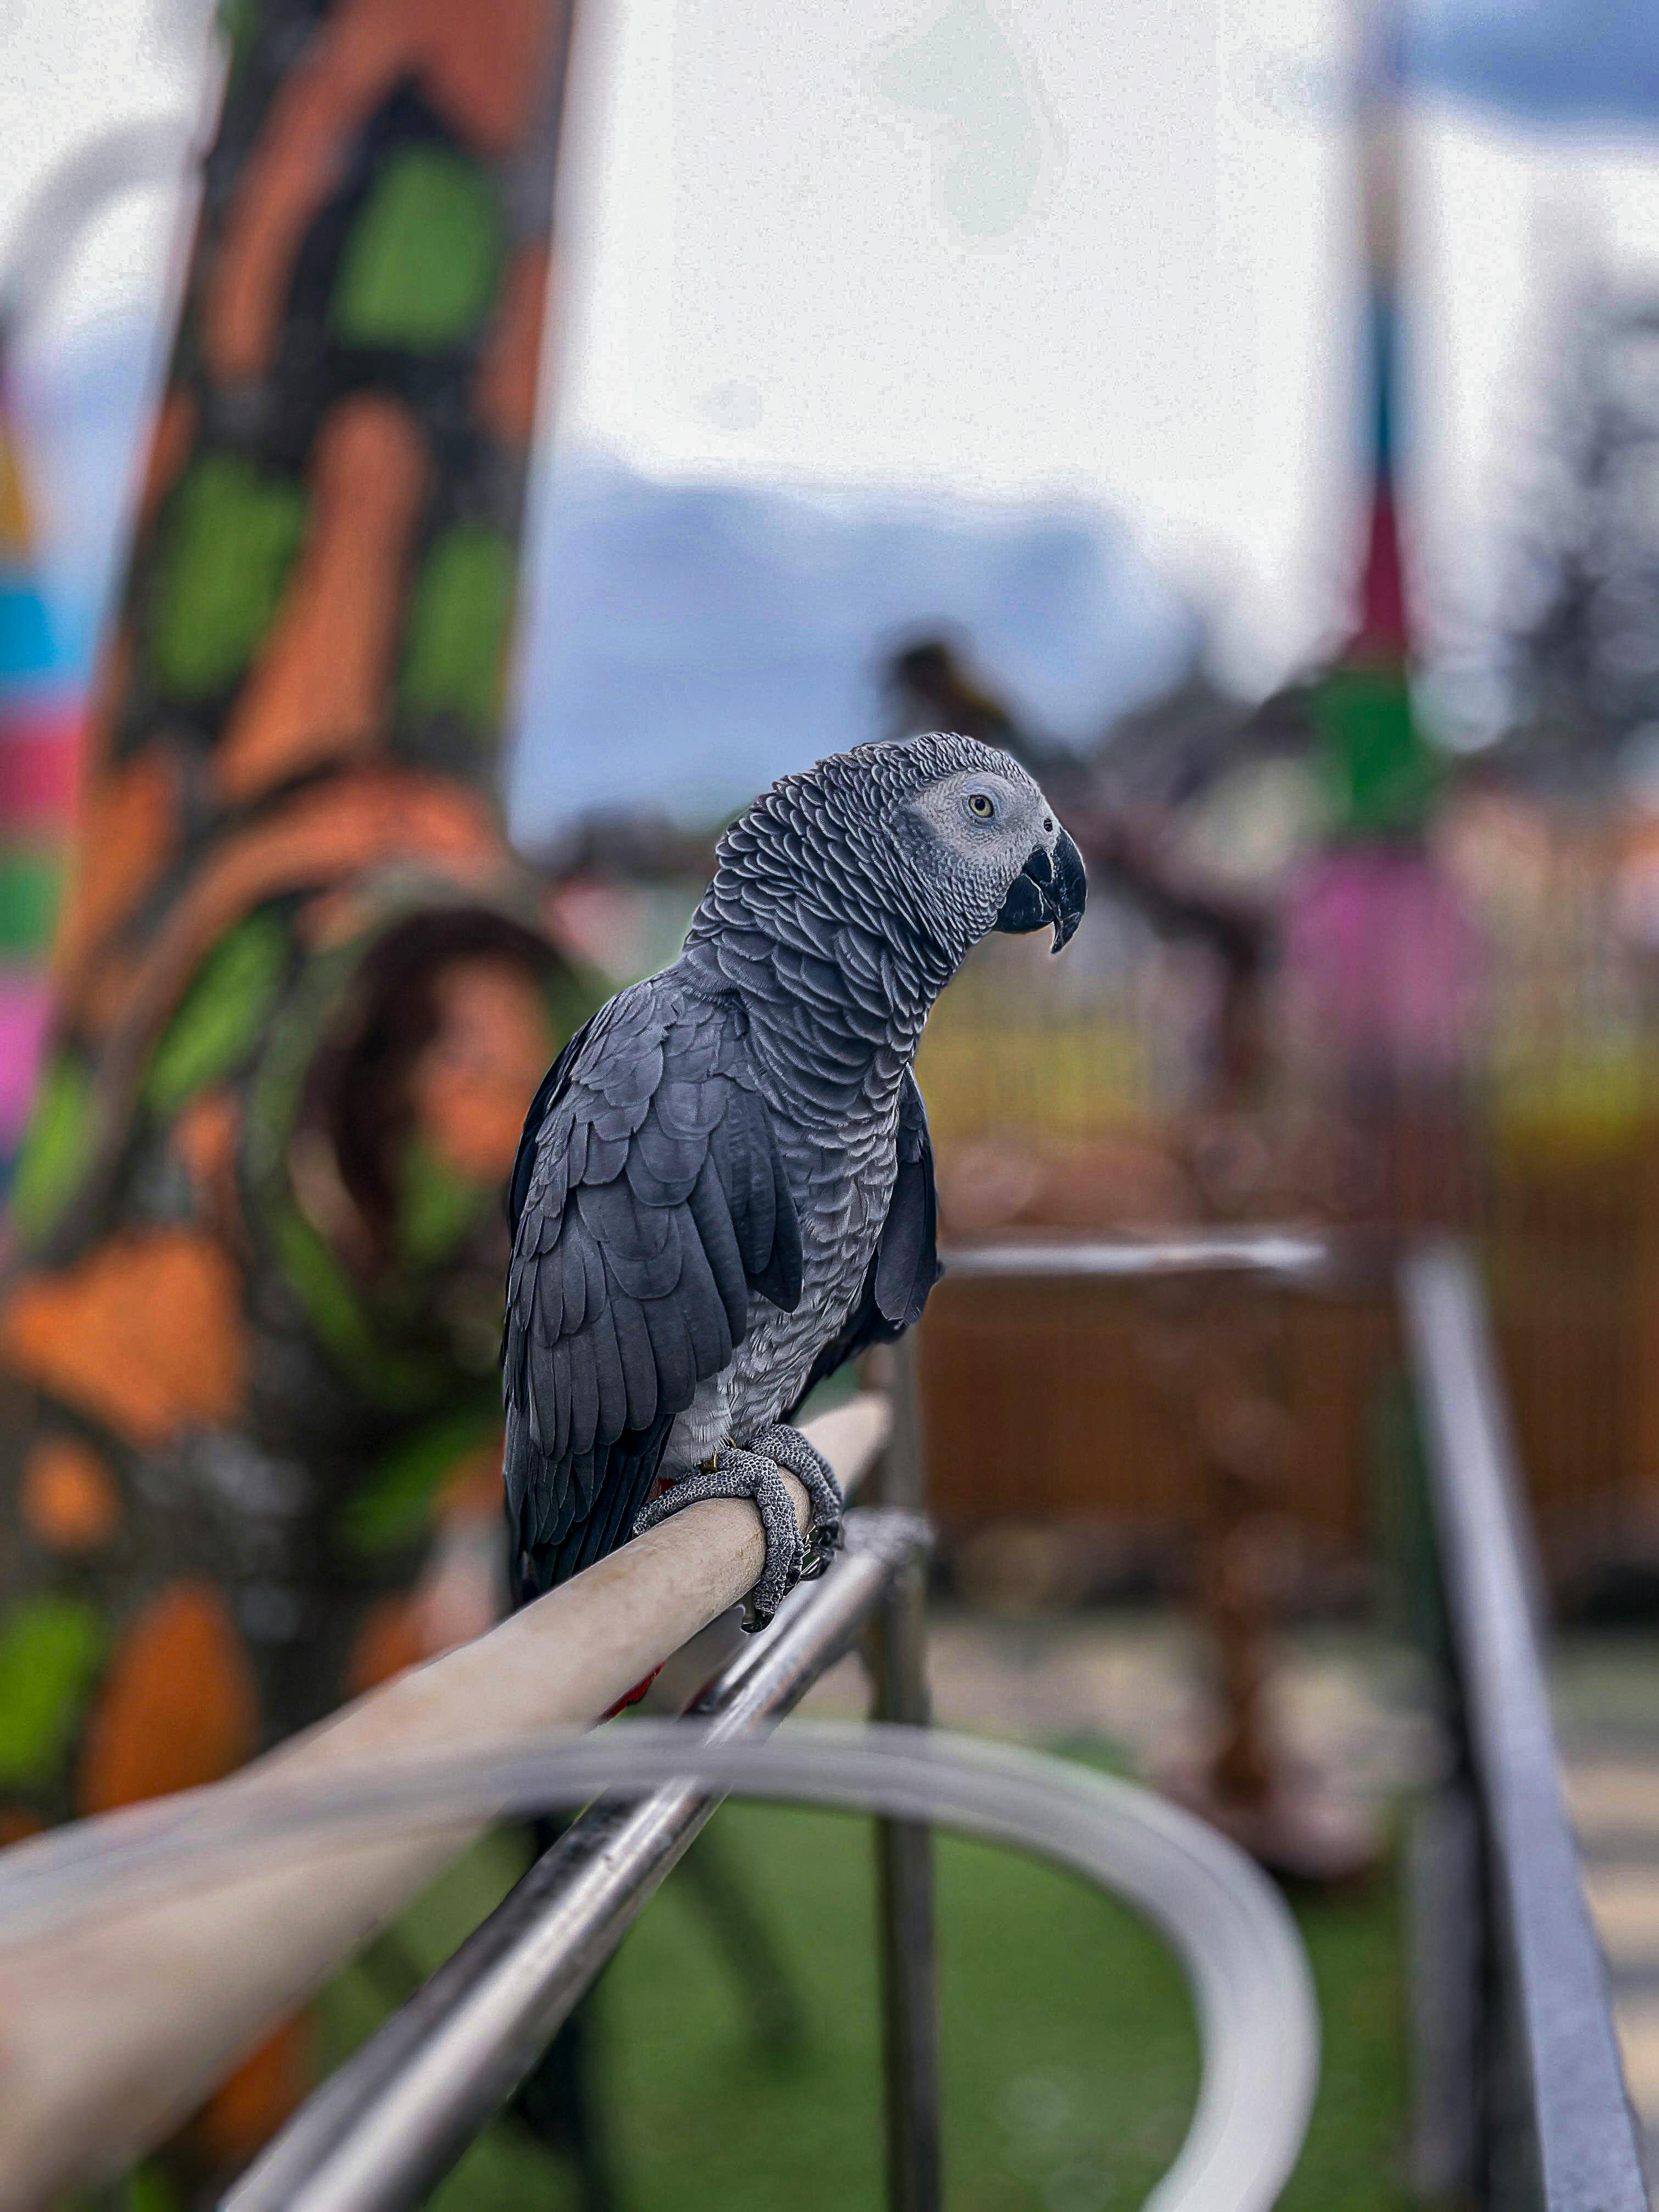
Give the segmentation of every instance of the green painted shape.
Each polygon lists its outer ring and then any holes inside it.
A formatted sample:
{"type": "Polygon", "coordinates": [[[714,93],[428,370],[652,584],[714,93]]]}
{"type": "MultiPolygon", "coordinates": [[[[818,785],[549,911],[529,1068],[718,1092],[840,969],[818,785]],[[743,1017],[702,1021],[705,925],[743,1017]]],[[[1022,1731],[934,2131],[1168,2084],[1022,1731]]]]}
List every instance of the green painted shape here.
{"type": "Polygon", "coordinates": [[[187,2200],[177,2180],[161,2166],[150,2162],[137,2169],[126,2180],[125,2212],[188,2212],[187,2200]]]}
{"type": "Polygon", "coordinates": [[[400,1173],[398,1243],[404,1263],[416,1269],[429,1268],[442,1261],[467,1237],[489,1206],[499,1201],[499,1192],[461,1176],[444,1163],[418,1135],[406,1147],[400,1173]]]}
{"type": "Polygon", "coordinates": [[[299,483],[229,453],[206,453],[194,462],[170,501],[157,560],[157,588],[149,638],[151,671],[164,692],[184,700],[207,700],[226,690],[243,672],[275,616],[304,527],[307,500],[299,483]]]}
{"type": "Polygon", "coordinates": [[[449,1413],[418,1429],[376,1462],[363,1486],[341,1510],[336,1524],[343,1540],[359,1553],[375,1554],[413,1542],[428,1534],[435,1498],[445,1480],[463,1457],[501,1430],[501,1415],[493,1392],[489,1401],[449,1413]]]}
{"type": "Polygon", "coordinates": [[[448,1389],[449,1376],[442,1366],[389,1348],[381,1340],[368,1307],[325,1241],[291,1203],[273,1210],[268,1223],[273,1256],[279,1271],[304,1308],[322,1347],[374,1403],[392,1411],[412,1411],[428,1406],[448,1389]]]}
{"type": "Polygon", "coordinates": [[[20,847],[0,851],[0,957],[40,957],[49,945],[58,909],[64,866],[61,854],[20,847]]]}
{"type": "Polygon", "coordinates": [[[50,1596],[25,1599],[12,1608],[0,1633],[0,1784],[28,1787],[48,1783],[67,1751],[79,1723],[82,1704],[107,1647],[106,1630],[98,1610],[88,1601],[50,1596]]]}
{"type": "Polygon", "coordinates": [[[217,18],[221,35],[231,50],[233,70],[240,69],[249,55],[260,25],[262,12],[259,0],[218,0],[217,18]]]}
{"type": "Polygon", "coordinates": [[[1334,670],[1316,687],[1310,707],[1340,830],[1350,835],[1384,835],[1419,826],[1432,800],[1437,780],[1434,763],[1417,728],[1404,672],[1392,667],[1354,666],[1334,670]]]}
{"type": "Polygon", "coordinates": [[[209,955],[156,1047],[144,1085],[145,1103],[163,1116],[175,1112],[186,1100],[234,1068],[258,1042],[287,972],[289,949],[286,933],[275,916],[266,914],[253,916],[225,936],[209,955]]]}
{"type": "MultiPolygon", "coordinates": [[[[433,1320],[424,1306],[429,1286],[415,1270],[392,1269],[389,1281],[371,1285],[356,1279],[296,1202],[286,1159],[311,1068],[347,1000],[370,949],[410,913],[411,883],[405,881],[386,902],[380,925],[302,966],[248,1088],[243,1146],[243,1170],[252,1223],[283,1282],[302,1310],[319,1350],[371,1402],[389,1413],[431,1418],[456,1403],[456,1375],[447,1355],[433,1355],[433,1320]]],[[[569,1035],[605,995],[597,978],[554,963],[548,994],[559,1034],[569,1035]]]]}
{"type": "Polygon", "coordinates": [[[68,1054],[60,1054],[47,1063],[39,1080],[30,1121],[9,1195],[12,1225],[26,1243],[36,1243],[50,1232],[76,1187],[85,1156],[92,1091],[91,1078],[82,1062],[68,1054]]]}
{"type": "Polygon", "coordinates": [[[501,534],[482,525],[465,523],[453,526],[434,543],[423,562],[411,604],[400,686],[401,705],[411,714],[451,713],[480,736],[491,734],[498,720],[508,632],[514,605],[515,579],[513,550],[501,534]]]}
{"type": "Polygon", "coordinates": [[[364,955],[363,940],[304,964],[281,1021],[268,1026],[269,1046],[248,1093],[243,1162],[255,1212],[268,1238],[271,1262],[304,1310],[320,1348],[372,1402],[391,1413],[428,1412],[450,1389],[450,1377],[442,1364],[388,1344],[369,1295],[352,1277],[295,1200],[285,1158],[310,1069],[364,955]]]}
{"type": "Polygon", "coordinates": [[[331,303],[330,319],[336,335],[345,343],[434,352],[462,343],[477,329],[495,299],[504,255],[503,226],[494,186],[483,170],[455,152],[417,146],[392,155],[385,163],[345,244],[331,303]]]}

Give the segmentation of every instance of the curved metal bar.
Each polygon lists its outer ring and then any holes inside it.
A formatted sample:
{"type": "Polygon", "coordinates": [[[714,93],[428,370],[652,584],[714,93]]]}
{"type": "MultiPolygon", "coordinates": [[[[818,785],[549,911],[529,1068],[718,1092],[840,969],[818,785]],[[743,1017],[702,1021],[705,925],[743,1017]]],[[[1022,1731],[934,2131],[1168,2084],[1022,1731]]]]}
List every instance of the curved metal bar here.
{"type": "Polygon", "coordinates": [[[0,299],[8,315],[25,319],[38,309],[40,301],[63,273],[82,228],[106,206],[131,192],[165,187],[178,191],[184,187],[200,133],[196,115],[181,111],[128,119],[71,149],[33,186],[12,228],[13,247],[9,263],[0,270],[0,299]]]}
{"type": "MultiPolygon", "coordinates": [[[[100,1824],[106,1843],[97,1861],[55,1869],[51,1852],[34,1853],[0,1878],[0,1927],[87,1908],[89,1873],[103,1910],[115,1905],[117,1887],[193,1886],[223,1856],[244,1872],[252,1854],[362,1838],[419,1823],[512,1816],[614,1791],[671,1785],[875,1809],[897,1819],[943,1825],[1048,1856],[1135,1906],[1161,1929],[1182,1960],[1194,1985],[1206,2052],[1198,2106],[1177,2162],[1148,2200],[1148,2212],[1269,2212],[1293,2166],[1304,2134],[1317,2075],[1318,2019],[1304,1953],[1285,1905],[1259,1869],[1221,1836],[1172,1805],[1126,1783],[1009,1746],[893,1725],[872,1729],[798,1722],[763,1743],[712,1743],[694,1723],[639,1723],[503,1758],[500,1752],[364,1770],[328,1783],[191,1793],[146,1821],[143,1809],[100,1824]]],[[[374,2198],[307,2195],[309,2212],[374,2198]]]]}
{"type": "MultiPolygon", "coordinates": [[[[312,2096],[225,2197],[225,2212],[296,2212],[304,2206],[353,2201],[388,2208],[416,2205],[519,2086],[635,1919],[715,1810],[719,1800],[688,1784],[673,1784],[636,1803],[600,1804],[582,1815],[415,1995],[312,2096]],[[343,2173],[358,2177],[355,2193],[342,2194],[343,2173]]],[[[693,1707],[714,1741],[763,1731],[782,1717],[848,1644],[927,1541],[927,1523],[910,1513],[861,1508],[848,1516],[846,1550],[823,1580],[798,1588],[765,1636],[752,1640],[693,1707]]]]}

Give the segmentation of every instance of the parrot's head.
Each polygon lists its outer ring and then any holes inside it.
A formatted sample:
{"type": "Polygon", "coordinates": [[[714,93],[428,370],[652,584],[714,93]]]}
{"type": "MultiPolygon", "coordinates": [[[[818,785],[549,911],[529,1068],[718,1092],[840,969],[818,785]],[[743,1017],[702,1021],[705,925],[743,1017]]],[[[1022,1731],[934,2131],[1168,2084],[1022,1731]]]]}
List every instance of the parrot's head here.
{"type": "Polygon", "coordinates": [[[1007,751],[960,734],[933,733],[863,745],[780,779],[725,833],[715,874],[687,939],[690,948],[734,924],[788,916],[787,933],[799,945],[801,917],[816,916],[805,939],[823,945],[844,920],[922,956],[904,967],[933,994],[972,947],[994,929],[1024,933],[1050,927],[1055,952],[1071,939],[1083,915],[1087,882],[1080,854],[1039,786],[1007,751]]]}
{"type": "Polygon", "coordinates": [[[873,749],[872,798],[894,860],[906,879],[899,889],[907,908],[934,921],[943,938],[960,955],[992,930],[1023,934],[1051,927],[1053,951],[1059,952],[1075,933],[1085,910],[1087,882],[1080,854],[1037,783],[1012,756],[1000,749],[964,737],[936,732],[873,749]]]}

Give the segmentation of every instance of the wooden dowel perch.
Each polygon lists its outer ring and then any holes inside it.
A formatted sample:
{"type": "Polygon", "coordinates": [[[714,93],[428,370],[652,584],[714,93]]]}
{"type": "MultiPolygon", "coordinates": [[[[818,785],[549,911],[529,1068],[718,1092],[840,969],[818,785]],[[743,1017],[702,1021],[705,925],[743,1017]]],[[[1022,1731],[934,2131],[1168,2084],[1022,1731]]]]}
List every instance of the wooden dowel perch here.
{"type": "MultiPolygon", "coordinates": [[[[90,1899],[83,1919],[0,1946],[0,2212],[33,2212],[58,2192],[116,2175],[168,2132],[264,2033],[391,1920],[473,1837],[472,1827],[356,1845],[295,1846],[282,1864],[238,1876],[193,1878],[191,1893],[117,1912],[90,1899]]],[[[215,1794],[246,1793],[398,1755],[436,1754],[591,1723],[753,1586],[764,1559],[758,1517],[747,1503],[714,1502],[691,1507],[472,1642],[404,1674],[222,1784],[215,1794]]],[[[850,1490],[879,1454],[889,1428],[886,1401],[866,1394],[808,1424],[807,1431],[850,1490]]],[[[806,1497],[789,1479],[799,1522],[806,1526],[806,1497]]]]}

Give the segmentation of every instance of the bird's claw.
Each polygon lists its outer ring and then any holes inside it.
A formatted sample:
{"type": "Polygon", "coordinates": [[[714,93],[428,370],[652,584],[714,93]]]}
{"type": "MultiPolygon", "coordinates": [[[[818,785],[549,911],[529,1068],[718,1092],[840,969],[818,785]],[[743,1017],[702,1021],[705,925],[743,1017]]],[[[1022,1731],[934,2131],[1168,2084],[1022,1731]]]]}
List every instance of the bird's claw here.
{"type": "Polygon", "coordinates": [[[720,1449],[714,1468],[701,1468],[672,1482],[668,1490],[641,1509],[634,1523],[634,1534],[640,1534],[690,1505],[717,1498],[747,1498],[756,1504],[765,1540],[765,1561],[761,1577],[750,1595],[746,1627],[757,1628],[769,1625],[779,1605],[800,1577],[805,1558],[793,1504],[777,1462],[756,1452],[730,1447],[720,1449]]]}
{"type": "Polygon", "coordinates": [[[636,1515],[632,1533],[641,1534],[689,1505],[714,1498],[748,1498],[757,1506],[766,1542],[763,1572],[750,1597],[744,1626],[754,1632],[769,1626],[784,1597],[801,1579],[814,1579],[824,1572],[842,1541],[842,1493],[827,1462],[799,1431],[780,1425],[761,1432],[751,1449],[724,1446],[710,1463],[679,1479],[636,1515]],[[808,1492],[813,1516],[805,1545],[797,1528],[793,1504],[783,1480],[784,1469],[796,1476],[808,1492]]]}
{"type": "Polygon", "coordinates": [[[842,1544],[844,1499],[830,1462],[799,1430],[780,1424],[763,1431],[755,1438],[752,1448],[795,1476],[807,1492],[811,1510],[799,1579],[816,1580],[824,1573],[842,1544]]]}

